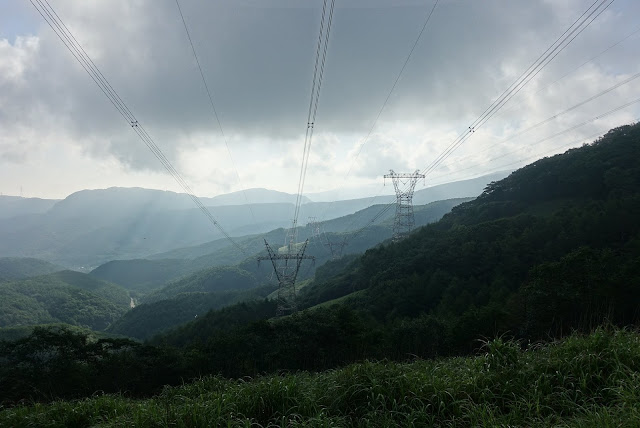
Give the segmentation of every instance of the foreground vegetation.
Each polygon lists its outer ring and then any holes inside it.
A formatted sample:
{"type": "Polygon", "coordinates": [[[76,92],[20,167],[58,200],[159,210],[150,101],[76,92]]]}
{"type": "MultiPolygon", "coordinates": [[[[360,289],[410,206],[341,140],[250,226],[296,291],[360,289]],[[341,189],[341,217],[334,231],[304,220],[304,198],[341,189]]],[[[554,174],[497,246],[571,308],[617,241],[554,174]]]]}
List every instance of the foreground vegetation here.
{"type": "Polygon", "coordinates": [[[174,426],[178,427],[245,426],[562,426],[611,427],[637,426],[640,415],[640,334],[626,330],[600,328],[588,336],[573,335],[555,344],[522,346],[516,342],[497,339],[483,343],[479,355],[474,357],[441,359],[403,363],[381,362],[364,362],[321,373],[278,374],[238,380],[228,380],[221,377],[205,377],[190,384],[167,388],[151,399],[135,400],[123,395],[97,395],[77,401],[63,401],[6,408],[0,412],[0,426],[86,427],[91,426],[174,426]]]}

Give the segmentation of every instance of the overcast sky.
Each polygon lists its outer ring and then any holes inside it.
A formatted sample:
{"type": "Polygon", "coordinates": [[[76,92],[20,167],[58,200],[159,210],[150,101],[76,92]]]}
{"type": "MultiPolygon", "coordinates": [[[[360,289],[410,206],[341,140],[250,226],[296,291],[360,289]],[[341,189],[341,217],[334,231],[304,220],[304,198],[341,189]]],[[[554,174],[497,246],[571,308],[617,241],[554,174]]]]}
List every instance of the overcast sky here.
{"type": "MultiPolygon", "coordinates": [[[[295,194],[302,154],[322,0],[179,0],[227,139],[233,162],[216,123],[174,0],[48,0],[52,6],[197,195],[210,196],[258,186],[295,194]]],[[[361,147],[434,2],[430,0],[337,0],[305,189],[306,193],[367,185],[374,194],[387,170],[408,171],[425,168],[499,96],[516,78],[592,4],[594,0],[441,0],[398,84],[366,144],[361,147]]],[[[28,0],[5,0],[0,6],[0,193],[60,199],[79,189],[118,186],[181,190],[75,60],[28,0]]],[[[640,78],[537,128],[504,142],[507,138],[640,72],[640,9],[640,1],[617,0],[512,100],[425,180],[428,186],[518,167],[543,156],[563,151],[613,127],[640,119],[639,103],[553,138],[547,138],[640,97],[640,78]],[[575,69],[617,42],[621,43],[581,67],[575,69]]]]}

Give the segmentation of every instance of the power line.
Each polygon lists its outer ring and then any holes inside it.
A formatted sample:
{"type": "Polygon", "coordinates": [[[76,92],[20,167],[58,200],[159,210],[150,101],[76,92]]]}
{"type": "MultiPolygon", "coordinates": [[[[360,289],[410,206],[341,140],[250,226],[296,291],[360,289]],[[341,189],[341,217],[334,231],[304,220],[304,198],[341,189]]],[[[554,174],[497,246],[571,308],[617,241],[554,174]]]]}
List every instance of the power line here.
{"type": "MultiPolygon", "coordinates": [[[[547,141],[558,136],[565,134],[583,126],[610,115],[618,112],[624,109],[640,102],[640,98],[638,98],[633,100],[612,109],[580,123],[546,137],[535,142],[529,144],[525,147],[520,147],[515,150],[506,153],[491,159],[484,163],[488,163],[507,156],[517,151],[537,145],[547,141]]],[[[475,168],[479,165],[472,165],[472,166],[462,169],[457,170],[454,172],[440,176],[441,177],[454,174],[470,169],[475,168]]]]}
{"type": "Polygon", "coordinates": [[[543,125],[592,101],[640,77],[640,72],[634,75],[578,103],[537,123],[519,131],[509,136],[509,137],[491,145],[490,146],[471,155],[460,158],[457,160],[463,160],[489,150],[496,146],[503,144],[517,137],[543,125]]]}
{"type": "Polygon", "coordinates": [[[461,134],[428,166],[422,171],[425,175],[429,174],[441,163],[456,149],[468,139],[472,134],[489,120],[494,115],[514,96],[543,69],[598,17],[612,4],[615,0],[596,0],[562,35],[529,66],[522,75],[503,92],[468,128],[468,130],[461,134]]]}
{"type": "MultiPolygon", "coordinates": [[[[480,177],[494,173],[504,171],[505,168],[524,162],[529,162],[532,160],[540,159],[541,157],[545,157],[553,153],[562,148],[574,146],[582,142],[587,142],[596,137],[605,135],[610,130],[607,129],[573,141],[572,142],[555,147],[551,150],[509,163],[508,164],[504,164],[499,167],[494,168],[492,172],[484,172],[480,175],[476,175],[460,179],[462,180],[466,180],[480,177]]],[[[449,176],[460,171],[446,174],[437,177],[435,179],[449,176]]],[[[635,122],[640,121],[640,117],[635,120],[635,122]]],[[[447,184],[446,182],[433,185],[447,184]]],[[[493,161],[491,160],[485,163],[493,161]]],[[[498,159],[496,158],[492,160],[498,159]]]]}
{"type": "Polygon", "coordinates": [[[206,91],[215,120],[218,125],[232,165],[234,169],[244,197],[251,214],[254,223],[256,223],[256,219],[252,208],[250,204],[245,191],[245,187],[242,182],[240,175],[233,157],[225,134],[214,103],[212,94],[205,78],[204,73],[197,55],[187,24],[180,5],[179,0],[175,0],[182,21],[200,74],[203,83],[206,91]]]}
{"type": "MultiPolygon", "coordinates": [[[[576,67],[568,71],[564,74],[558,78],[546,85],[536,90],[536,91],[531,94],[535,95],[547,89],[575,72],[586,65],[592,62],[596,59],[603,55],[615,47],[619,45],[634,35],[640,32],[640,28],[636,28],[635,30],[628,34],[624,37],[600,52],[596,55],[585,61],[576,67]]],[[[501,112],[497,114],[499,116],[507,112],[512,111],[523,104],[524,100],[523,100],[505,109],[501,110],[501,112]]]]}
{"type": "MultiPolygon", "coordinates": [[[[640,97],[631,101],[616,107],[613,109],[556,133],[528,145],[527,148],[537,145],[556,137],[567,133],[587,124],[615,113],[640,102],[640,97]]],[[[368,227],[372,225],[376,222],[395,205],[395,201],[384,205],[380,211],[370,220],[363,226],[346,239],[347,243],[356,237],[368,227]]],[[[521,148],[515,150],[489,160],[480,164],[475,165],[450,173],[442,175],[436,178],[445,177],[486,164],[509,155],[523,149],[521,148]]],[[[577,144],[577,142],[583,141],[597,135],[601,135],[602,131],[587,137],[555,148],[552,150],[577,144]]],[[[522,159],[509,164],[503,165],[494,172],[497,172],[508,166],[522,162],[522,159]]],[[[532,158],[538,158],[541,155],[537,155],[532,158]]],[[[486,175],[484,172],[482,175],[486,175]]]]}
{"type": "Polygon", "coordinates": [[[226,232],[208,209],[193,192],[181,175],[177,171],[144,128],[139,122],[125,103],[95,64],[47,0],[30,0],[30,2],[59,38],[70,52],[116,109],[121,116],[125,119],[132,129],[151,151],[199,209],[220,232],[226,238],[237,248],[242,252],[246,253],[244,249],[226,232]]]}
{"type": "Polygon", "coordinates": [[[348,177],[362,149],[369,139],[381,115],[387,104],[399,81],[406,67],[410,60],[413,53],[425,30],[438,4],[439,0],[436,1],[428,14],[424,23],[413,45],[398,74],[377,115],[372,125],[360,146],[345,178],[348,177]]]}
{"type": "MultiPolygon", "coordinates": [[[[525,72],[510,86],[469,126],[468,131],[456,138],[434,162],[422,171],[424,175],[429,174],[440,164],[460,145],[469,138],[471,134],[485,123],[494,115],[514,96],[580,34],[601,14],[612,4],[614,0],[597,0],[548,48],[539,56],[525,72]],[[600,8],[608,1],[605,8],[600,8]]],[[[369,223],[355,233],[352,238],[358,235],[363,230],[382,216],[394,203],[390,203],[385,206],[369,223]]]]}
{"type": "MultiPolygon", "coordinates": [[[[359,147],[344,178],[343,183],[349,176],[363,148],[368,141],[376,126],[378,121],[382,114],[401,77],[413,54],[439,2],[439,0],[436,0],[433,6],[428,13],[424,22],[399,72],[396,77],[392,86],[384,100],[382,105],[377,114],[368,132],[361,142],[359,147]]],[[[325,210],[321,218],[324,218],[326,213],[335,201],[333,201],[325,210]]],[[[371,200],[373,201],[379,195],[377,195],[371,200]]]]}
{"type": "Polygon", "coordinates": [[[327,0],[324,0],[317,47],[309,108],[308,112],[303,154],[300,172],[294,213],[290,235],[290,244],[295,242],[297,235],[297,224],[302,198],[312,141],[317,110],[324,70],[330,32],[332,24],[335,0],[332,0],[329,8],[328,17],[326,17],[327,11],[327,0]],[[326,31],[325,28],[325,20],[326,22],[326,31]]]}

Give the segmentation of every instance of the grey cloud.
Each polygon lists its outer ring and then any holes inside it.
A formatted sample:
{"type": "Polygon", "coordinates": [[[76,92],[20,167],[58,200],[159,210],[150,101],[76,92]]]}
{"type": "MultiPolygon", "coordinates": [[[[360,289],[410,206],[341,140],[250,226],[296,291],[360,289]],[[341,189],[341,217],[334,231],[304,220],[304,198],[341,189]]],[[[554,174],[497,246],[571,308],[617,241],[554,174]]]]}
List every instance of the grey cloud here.
{"type": "MultiPolygon", "coordinates": [[[[303,6],[293,1],[279,1],[266,8],[263,1],[221,2],[185,1],[181,4],[226,134],[230,135],[267,138],[275,141],[295,138],[304,132],[321,2],[303,6]]],[[[566,27],[574,17],[560,16],[553,2],[461,1],[441,1],[381,120],[385,121],[420,120],[440,124],[475,118],[513,79],[504,75],[504,66],[521,71],[558,36],[558,29],[566,27]]],[[[77,2],[52,3],[84,46],[95,55],[96,63],[170,158],[174,160],[177,142],[187,134],[207,132],[220,137],[174,2],[110,2],[79,6],[77,2]]],[[[378,0],[337,3],[316,127],[317,132],[366,134],[433,3],[413,1],[394,2],[378,0]]],[[[3,111],[3,120],[35,120],[45,112],[62,122],[75,138],[87,140],[86,150],[96,156],[113,155],[134,169],[161,168],[50,30],[43,24],[38,32],[42,39],[36,60],[25,76],[29,86],[11,88],[9,113],[3,111]]],[[[636,2],[622,3],[626,12],[606,14],[613,27],[588,29],[575,43],[575,47],[559,56],[554,66],[558,73],[592,51],[593,42],[603,46],[628,29],[640,6],[636,2]],[[603,43],[602,31],[608,34],[603,43]]],[[[620,61],[620,68],[632,67],[631,58],[620,61]]],[[[574,2],[578,14],[588,5],[574,2]]]]}

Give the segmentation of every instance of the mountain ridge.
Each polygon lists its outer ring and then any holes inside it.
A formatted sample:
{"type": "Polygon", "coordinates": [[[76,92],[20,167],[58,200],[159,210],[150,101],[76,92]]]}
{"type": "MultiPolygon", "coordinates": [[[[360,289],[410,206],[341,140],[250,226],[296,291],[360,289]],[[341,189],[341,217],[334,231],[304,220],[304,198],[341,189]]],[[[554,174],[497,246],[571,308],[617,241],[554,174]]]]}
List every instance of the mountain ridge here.
{"type": "MultiPolygon", "coordinates": [[[[44,213],[0,219],[0,257],[30,257],[37,258],[77,270],[88,271],[109,260],[142,258],[153,254],[212,241],[223,236],[184,194],[137,188],[113,188],[77,192],[64,200],[56,202],[52,208],[44,213]]],[[[289,225],[294,205],[289,203],[276,202],[250,205],[222,205],[210,207],[214,217],[231,236],[237,236],[261,233],[289,225]]],[[[371,205],[374,198],[359,199],[330,202],[309,202],[302,204],[299,218],[303,219],[320,214],[322,220],[329,220],[356,212],[371,205]]],[[[476,196],[481,192],[480,179],[467,196],[476,196]]],[[[395,200],[394,196],[376,198],[378,203],[389,203],[395,200]]],[[[415,204],[421,203],[422,191],[417,191],[415,204]]]]}

